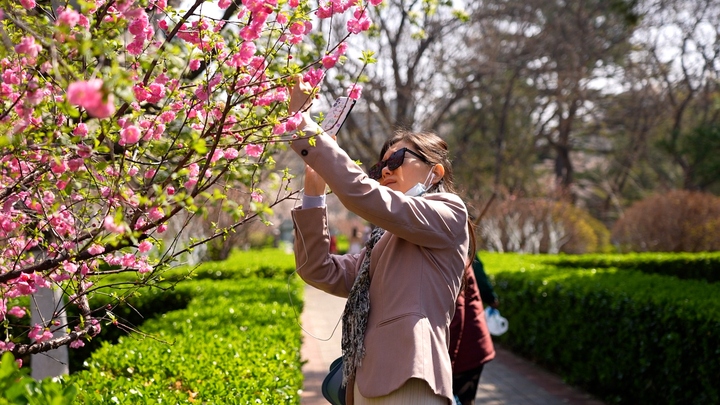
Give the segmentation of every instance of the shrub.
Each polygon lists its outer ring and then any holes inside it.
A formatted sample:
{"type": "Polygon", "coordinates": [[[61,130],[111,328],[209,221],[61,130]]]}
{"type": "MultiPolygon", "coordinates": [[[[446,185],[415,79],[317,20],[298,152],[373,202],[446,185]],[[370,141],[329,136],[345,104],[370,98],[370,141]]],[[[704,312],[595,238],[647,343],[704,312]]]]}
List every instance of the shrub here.
{"type": "Polygon", "coordinates": [[[500,296],[503,314],[510,320],[510,330],[498,339],[513,350],[561,374],[568,383],[582,386],[608,402],[622,404],[707,404],[720,402],[720,363],[716,360],[720,354],[720,300],[718,286],[693,280],[684,280],[629,270],[562,268],[544,263],[535,256],[484,254],[483,259],[495,282],[495,290],[500,296]]]}
{"type": "Polygon", "coordinates": [[[577,254],[584,253],[606,252],[611,249],[609,232],[602,223],[591,217],[589,213],[568,203],[541,199],[518,199],[504,201],[492,207],[480,223],[480,233],[486,249],[501,252],[544,253],[556,253],[561,252],[577,254]]]}
{"type": "Polygon", "coordinates": [[[25,376],[28,370],[19,368],[12,354],[6,351],[2,356],[0,363],[0,405],[21,404],[45,404],[49,405],[58,404],[69,404],[77,396],[77,389],[74,384],[66,384],[65,387],[58,381],[52,378],[47,378],[41,381],[36,381],[32,378],[25,376]]]}
{"type": "MultiPolygon", "coordinates": [[[[190,279],[198,280],[207,279],[219,280],[251,278],[270,278],[285,281],[295,269],[294,256],[279,249],[263,249],[246,251],[234,250],[226,261],[218,262],[210,262],[194,267],[177,267],[164,273],[165,281],[154,287],[147,286],[137,289],[138,285],[132,284],[137,281],[135,275],[121,274],[103,279],[103,286],[94,293],[93,301],[120,322],[116,325],[110,324],[104,325],[98,335],[89,340],[85,340],[85,346],[69,350],[69,363],[71,373],[81,370],[86,359],[105,342],[112,344],[131,330],[138,329],[143,322],[170,311],[186,308],[193,296],[193,291],[186,288],[172,288],[180,281],[190,279]],[[135,292],[125,299],[118,301],[120,282],[123,288],[136,288],[135,292]]],[[[12,324],[16,331],[27,331],[30,326],[30,316],[25,316],[12,324]]],[[[13,306],[30,307],[30,299],[26,296],[8,300],[8,308],[13,306]]],[[[67,315],[70,320],[79,318],[79,312],[76,306],[67,306],[67,315]]],[[[13,341],[28,343],[27,333],[17,333],[13,341]]],[[[22,357],[25,364],[29,366],[29,355],[22,357]]]]}
{"type": "MultiPolygon", "coordinates": [[[[271,279],[249,278],[245,279],[186,281],[177,286],[176,290],[188,290],[194,297],[186,309],[171,312],[145,323],[142,330],[150,336],[136,333],[122,339],[115,345],[105,343],[87,362],[88,369],[74,375],[69,379],[79,387],[78,403],[218,403],[233,404],[246,403],[297,404],[302,383],[300,354],[301,338],[289,300],[285,281],[271,279]]],[[[291,288],[296,311],[301,311],[301,283],[295,278],[291,288]]]]}
{"type": "Polygon", "coordinates": [[[612,231],[612,238],[622,252],[696,252],[720,250],[720,198],[705,193],[677,190],[664,194],[659,194],[634,204],[616,223],[612,231]]]}
{"type": "Polygon", "coordinates": [[[545,256],[543,261],[565,267],[603,268],[614,267],[624,269],[633,269],[648,273],[654,273],[677,277],[681,279],[690,279],[705,280],[709,282],[715,282],[720,281],[720,252],[706,253],[646,253],[612,254],[569,255],[545,256]]]}

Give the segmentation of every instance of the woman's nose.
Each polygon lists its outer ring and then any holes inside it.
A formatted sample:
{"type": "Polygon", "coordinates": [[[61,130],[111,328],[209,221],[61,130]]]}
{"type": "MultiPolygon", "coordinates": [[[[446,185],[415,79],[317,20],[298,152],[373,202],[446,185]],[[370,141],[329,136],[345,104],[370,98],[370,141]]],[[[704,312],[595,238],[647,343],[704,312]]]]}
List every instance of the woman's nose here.
{"type": "Polygon", "coordinates": [[[389,169],[389,166],[387,165],[382,169],[381,173],[383,178],[387,175],[389,175],[393,172],[389,169]]]}

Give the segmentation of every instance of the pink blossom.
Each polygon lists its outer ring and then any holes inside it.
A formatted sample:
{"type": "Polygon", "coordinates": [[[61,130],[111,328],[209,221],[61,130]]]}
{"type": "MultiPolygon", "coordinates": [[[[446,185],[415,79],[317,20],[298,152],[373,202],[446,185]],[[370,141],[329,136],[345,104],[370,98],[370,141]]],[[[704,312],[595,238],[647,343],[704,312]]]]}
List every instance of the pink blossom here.
{"type": "Polygon", "coordinates": [[[138,272],[142,274],[145,273],[151,272],[153,269],[153,267],[146,262],[144,261],[139,261],[138,266],[138,272]]]}
{"type": "Polygon", "coordinates": [[[51,171],[56,174],[61,174],[68,170],[68,167],[65,161],[61,159],[55,159],[57,160],[52,160],[50,164],[51,168],[51,171]]]}
{"type": "Polygon", "coordinates": [[[85,16],[81,14],[80,13],[79,18],[78,25],[86,29],[88,29],[90,25],[89,24],[89,19],[85,16]]]}
{"type": "Polygon", "coordinates": [[[80,158],[76,158],[78,159],[72,159],[68,161],[68,167],[70,171],[75,172],[83,168],[84,160],[80,158]]]}
{"type": "Polygon", "coordinates": [[[88,128],[86,124],[84,123],[79,123],[73,131],[73,134],[77,136],[83,137],[87,135],[88,133],[88,128]]]}
{"type": "Polygon", "coordinates": [[[167,224],[162,224],[157,228],[158,232],[159,233],[164,233],[167,229],[167,224]]]}
{"type": "Polygon", "coordinates": [[[218,3],[218,7],[222,9],[226,9],[232,4],[232,0],[220,0],[218,3]]]}
{"type": "Polygon", "coordinates": [[[300,123],[301,123],[303,118],[301,113],[297,112],[296,114],[291,117],[289,117],[286,123],[286,129],[289,131],[295,130],[300,123]]]}
{"type": "Polygon", "coordinates": [[[330,18],[333,14],[333,9],[329,6],[319,6],[315,14],[319,17],[317,18],[323,19],[330,18]]]}
{"type": "Polygon", "coordinates": [[[338,55],[343,55],[346,53],[348,46],[349,45],[345,42],[339,44],[336,50],[335,54],[338,55]]]}
{"type": "Polygon", "coordinates": [[[193,188],[197,183],[197,179],[190,179],[183,184],[184,188],[188,190],[192,190],[193,188]]]}
{"type": "Polygon", "coordinates": [[[101,79],[94,79],[89,81],[80,81],[72,83],[68,86],[67,93],[67,99],[70,104],[78,105],[84,108],[93,116],[99,118],[106,118],[113,114],[115,110],[113,94],[103,95],[102,91],[103,83],[101,79]]]}
{"type": "Polygon", "coordinates": [[[78,268],[79,267],[75,264],[71,262],[65,262],[63,265],[63,270],[69,273],[73,274],[77,272],[78,268]]]}
{"type": "Polygon", "coordinates": [[[324,71],[320,69],[310,68],[307,73],[303,77],[303,81],[307,82],[313,86],[313,87],[317,87],[322,80],[324,76],[324,71]]]}
{"type": "Polygon", "coordinates": [[[253,191],[251,194],[251,199],[258,203],[261,203],[263,199],[262,195],[257,191],[253,191]]]}
{"type": "Polygon", "coordinates": [[[144,217],[140,217],[136,222],[134,229],[136,230],[140,230],[142,228],[146,225],[146,221],[144,217]]]}
{"type": "Polygon", "coordinates": [[[256,48],[255,43],[246,41],[241,46],[239,53],[245,64],[247,64],[251,58],[255,55],[257,49],[256,48]]]}
{"type": "Polygon", "coordinates": [[[236,149],[232,148],[226,148],[223,153],[226,160],[232,160],[238,157],[239,153],[236,149]]]}
{"type": "Polygon", "coordinates": [[[280,24],[285,24],[288,22],[288,18],[286,14],[282,13],[279,13],[276,18],[276,21],[280,24]]]}
{"type": "Polygon", "coordinates": [[[207,86],[201,85],[199,85],[194,94],[198,97],[197,98],[203,101],[207,101],[209,98],[209,93],[207,90],[207,86]]]}
{"type": "Polygon", "coordinates": [[[298,7],[299,3],[299,0],[290,0],[288,4],[289,4],[290,7],[294,8],[298,7]]]}
{"type": "Polygon", "coordinates": [[[162,209],[158,207],[153,207],[148,213],[148,218],[152,221],[154,222],[159,220],[163,218],[165,214],[164,213],[162,209]]]}
{"type": "Polygon", "coordinates": [[[303,22],[297,22],[293,23],[290,27],[289,31],[294,35],[301,35],[303,34],[305,30],[303,22]]]}
{"type": "Polygon", "coordinates": [[[334,67],[337,62],[339,58],[339,56],[335,54],[327,54],[323,57],[322,62],[323,66],[327,69],[334,67]]]}
{"type": "Polygon", "coordinates": [[[85,346],[85,345],[82,339],[78,339],[70,343],[70,348],[76,349],[85,346]]]}
{"type": "Polygon", "coordinates": [[[161,120],[166,123],[172,122],[175,118],[176,116],[175,112],[171,111],[165,111],[167,112],[163,112],[160,116],[160,120],[161,120]]]}
{"type": "Polygon", "coordinates": [[[46,328],[42,328],[39,324],[35,324],[35,325],[28,335],[29,339],[35,339],[39,343],[51,339],[53,336],[51,332],[46,328]]]}
{"type": "Polygon", "coordinates": [[[152,103],[157,103],[164,97],[166,93],[165,86],[159,83],[153,83],[149,85],[150,95],[148,101],[152,103]]]}
{"type": "Polygon", "coordinates": [[[141,102],[147,100],[150,95],[150,92],[141,85],[143,84],[135,84],[133,87],[133,92],[137,101],[141,102]]]}
{"type": "MultiPolygon", "coordinates": [[[[14,49],[19,54],[25,54],[33,58],[37,56],[42,49],[41,45],[35,43],[35,38],[31,36],[27,36],[22,38],[20,44],[16,45],[14,49]]],[[[34,8],[35,5],[34,0],[32,3],[34,8]]]]}
{"type": "Polygon", "coordinates": [[[272,132],[275,135],[281,135],[287,132],[287,124],[284,122],[282,122],[275,125],[272,132]]]}
{"type": "Polygon", "coordinates": [[[356,84],[353,84],[347,89],[349,97],[356,100],[360,98],[362,92],[362,88],[361,86],[356,84]]]}
{"type": "Polygon", "coordinates": [[[123,233],[125,232],[125,228],[123,224],[116,224],[114,219],[113,217],[108,215],[104,220],[104,228],[108,231],[114,233],[123,233]]]}
{"type": "Polygon", "coordinates": [[[138,246],[138,250],[142,253],[148,252],[153,246],[152,243],[146,240],[146,241],[141,242],[138,246]]]}
{"type": "Polygon", "coordinates": [[[121,265],[127,267],[134,267],[135,263],[136,263],[136,259],[134,255],[130,253],[126,253],[122,258],[121,261],[121,265]]]}
{"type": "Polygon", "coordinates": [[[263,145],[257,144],[247,144],[245,148],[246,150],[247,155],[253,157],[259,157],[263,153],[264,147],[263,145]]]}
{"type": "Polygon", "coordinates": [[[158,25],[161,29],[166,30],[168,29],[168,24],[166,20],[161,20],[158,24],[158,25]]]}
{"type": "Polygon", "coordinates": [[[119,145],[133,144],[139,141],[141,134],[139,128],[133,125],[129,125],[128,127],[121,130],[120,135],[119,145]]]}
{"type": "Polygon", "coordinates": [[[88,253],[92,255],[97,255],[102,254],[105,250],[106,249],[102,246],[98,244],[92,244],[90,248],[88,249],[88,253]]]}
{"type": "Polygon", "coordinates": [[[197,163],[193,163],[188,166],[189,174],[190,177],[197,177],[199,174],[199,166],[197,163]]]}
{"type": "Polygon", "coordinates": [[[30,10],[36,7],[36,3],[35,0],[20,0],[21,5],[26,9],[30,10]]]}
{"type": "Polygon", "coordinates": [[[72,29],[77,25],[80,19],[80,14],[72,9],[64,9],[60,14],[56,22],[56,25],[63,25],[67,26],[72,29]]]}
{"type": "Polygon", "coordinates": [[[26,314],[26,309],[27,308],[23,307],[16,306],[12,308],[7,312],[10,315],[20,318],[24,317],[26,314]]]}

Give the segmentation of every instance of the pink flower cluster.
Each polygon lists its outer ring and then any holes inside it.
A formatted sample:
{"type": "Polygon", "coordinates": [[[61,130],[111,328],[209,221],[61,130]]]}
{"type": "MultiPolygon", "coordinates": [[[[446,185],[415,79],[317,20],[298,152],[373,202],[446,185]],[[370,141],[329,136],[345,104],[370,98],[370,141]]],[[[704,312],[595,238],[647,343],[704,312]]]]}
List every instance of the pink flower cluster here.
{"type": "Polygon", "coordinates": [[[16,45],[14,49],[19,54],[26,54],[32,58],[36,58],[43,47],[39,44],[35,43],[35,38],[31,36],[27,36],[22,38],[20,44],[16,45]]]}
{"type": "Polygon", "coordinates": [[[314,87],[318,86],[324,77],[325,72],[323,70],[314,68],[310,68],[303,77],[303,81],[304,81],[310,84],[314,87]]]}
{"type": "Polygon", "coordinates": [[[114,99],[113,94],[104,94],[103,89],[103,82],[100,78],[87,81],[79,81],[69,84],[67,91],[67,100],[70,104],[77,105],[86,109],[89,114],[97,118],[106,118],[110,116],[115,112],[114,99]]]}
{"type": "Polygon", "coordinates": [[[31,339],[35,339],[37,343],[40,343],[47,340],[51,339],[53,336],[52,332],[50,332],[48,328],[44,328],[38,324],[36,324],[29,333],[28,336],[31,339]]]}
{"type": "Polygon", "coordinates": [[[354,18],[347,21],[347,28],[350,33],[356,34],[369,29],[372,24],[372,22],[368,16],[367,9],[359,5],[355,10],[353,14],[354,18]]]}
{"type": "Polygon", "coordinates": [[[128,52],[132,55],[140,55],[142,52],[144,47],[145,41],[153,39],[154,33],[154,29],[150,23],[149,25],[149,19],[147,13],[142,9],[138,8],[131,14],[132,20],[128,27],[129,32],[134,35],[134,39],[127,47],[128,52]]]}
{"type": "Polygon", "coordinates": [[[335,52],[326,54],[322,59],[322,63],[325,69],[329,69],[335,66],[340,57],[346,53],[347,47],[347,43],[341,43],[338,47],[335,52]]]}

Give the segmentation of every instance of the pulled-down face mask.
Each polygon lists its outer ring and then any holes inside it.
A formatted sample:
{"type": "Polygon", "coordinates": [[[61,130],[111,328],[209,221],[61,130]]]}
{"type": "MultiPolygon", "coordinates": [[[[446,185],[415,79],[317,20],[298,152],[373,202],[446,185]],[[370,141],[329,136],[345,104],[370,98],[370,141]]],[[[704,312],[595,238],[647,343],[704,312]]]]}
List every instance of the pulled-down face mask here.
{"type": "Polygon", "coordinates": [[[429,186],[430,185],[426,186],[426,183],[428,183],[428,178],[431,186],[435,176],[433,172],[433,168],[432,167],[423,183],[418,183],[410,189],[404,193],[407,196],[413,197],[422,195],[426,192],[429,186]]]}

